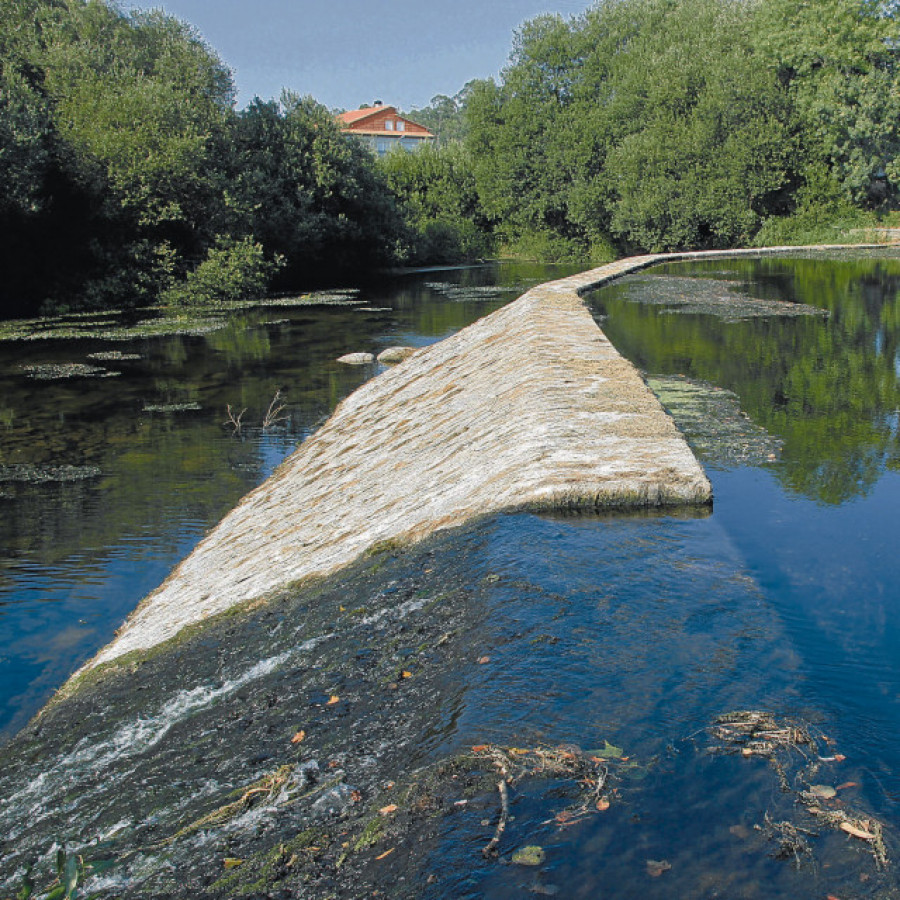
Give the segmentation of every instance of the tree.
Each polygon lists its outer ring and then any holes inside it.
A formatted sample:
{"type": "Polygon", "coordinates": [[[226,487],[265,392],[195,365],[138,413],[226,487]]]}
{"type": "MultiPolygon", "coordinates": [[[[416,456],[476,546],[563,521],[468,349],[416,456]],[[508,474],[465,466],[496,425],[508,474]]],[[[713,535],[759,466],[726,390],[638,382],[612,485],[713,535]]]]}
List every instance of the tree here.
{"type": "Polygon", "coordinates": [[[394,199],[368,151],[342,134],[328,111],[313,100],[286,91],[280,102],[255,100],[236,117],[228,192],[234,231],[254,234],[270,253],[282,254],[287,261],[281,278],[284,285],[315,279],[315,268],[339,268],[343,274],[359,271],[374,264],[388,261],[401,224],[394,199]]]}
{"type": "Polygon", "coordinates": [[[482,258],[490,252],[492,245],[489,224],[483,216],[477,193],[471,155],[459,142],[440,147],[424,146],[411,153],[397,148],[378,162],[391,190],[398,198],[404,218],[409,228],[402,252],[405,261],[416,264],[461,262],[482,258]]]}
{"type": "Polygon", "coordinates": [[[808,168],[814,169],[824,162],[845,197],[859,205],[875,206],[895,202],[900,181],[900,135],[897,124],[900,114],[900,28],[894,4],[867,0],[820,0],[814,4],[797,0],[765,0],[757,9],[753,24],[758,50],[775,73],[795,107],[802,135],[802,148],[808,168]]]}

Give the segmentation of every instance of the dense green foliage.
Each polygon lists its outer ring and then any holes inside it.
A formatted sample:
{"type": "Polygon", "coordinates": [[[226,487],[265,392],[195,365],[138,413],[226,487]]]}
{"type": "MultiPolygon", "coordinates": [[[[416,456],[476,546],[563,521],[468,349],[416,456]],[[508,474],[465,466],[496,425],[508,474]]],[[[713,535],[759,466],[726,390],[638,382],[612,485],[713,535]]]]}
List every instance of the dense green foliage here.
{"type": "Polygon", "coordinates": [[[469,96],[477,80],[472,80],[453,96],[440,94],[433,97],[428,106],[411,110],[405,114],[414,121],[424,126],[436,135],[438,146],[444,146],[451,142],[464,140],[468,131],[466,114],[469,96]]]}
{"type": "Polygon", "coordinates": [[[162,295],[186,300],[194,287],[198,298],[260,292],[260,275],[280,270],[283,285],[309,281],[312,267],[338,264],[347,272],[388,260],[401,229],[394,200],[366,151],[343,137],[326,109],[288,93],[280,103],[255,101],[244,111],[234,112],[231,73],[190,27],[158,12],[126,14],[99,0],[0,0],[0,174],[5,188],[0,201],[0,263],[4,272],[0,315],[73,305],[124,306],[146,303],[162,295]],[[244,251],[263,245],[265,265],[244,251]],[[278,253],[285,258],[280,266],[271,265],[278,253]]]}
{"type": "Polygon", "coordinates": [[[888,208],[895,203],[900,149],[897,126],[900,72],[896,71],[898,24],[891,8],[869,0],[831,0],[818,4],[787,0],[603,0],[575,20],[546,15],[527,23],[517,34],[510,63],[499,80],[474,83],[467,98],[468,142],[474,159],[479,196],[510,246],[543,247],[548,254],[605,256],[610,251],[718,247],[751,242],[764,225],[787,216],[847,218],[847,210],[888,208]]]}
{"type": "Polygon", "coordinates": [[[418,264],[469,261],[486,256],[491,248],[488,224],[482,215],[475,182],[471,156],[459,142],[442,147],[425,146],[413,154],[399,150],[388,154],[379,163],[391,188],[400,201],[408,229],[405,241],[398,253],[405,263],[418,264]]]}
{"type": "Polygon", "coordinates": [[[900,31],[892,2],[865,0],[599,0],[580,17],[541,16],[522,25],[500,80],[470,81],[455,97],[440,95],[410,116],[437,132],[437,147],[381,160],[341,134],[331,115],[313,100],[291,93],[235,111],[231,73],[191,27],[157,12],[124,13],[108,0],[0,0],[0,267],[0,316],[75,306],[122,306],[255,292],[308,285],[324,272],[349,275],[381,264],[456,262],[506,250],[538,258],[602,260],[624,252],[834,238],[836,229],[860,228],[897,207],[900,172],[900,31]]]}

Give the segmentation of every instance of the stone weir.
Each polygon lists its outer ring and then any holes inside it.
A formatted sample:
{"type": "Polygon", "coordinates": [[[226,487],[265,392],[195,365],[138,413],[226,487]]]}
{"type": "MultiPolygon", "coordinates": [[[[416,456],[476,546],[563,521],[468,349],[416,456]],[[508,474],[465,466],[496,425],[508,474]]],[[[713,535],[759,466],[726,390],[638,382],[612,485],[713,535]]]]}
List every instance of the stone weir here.
{"type": "Polygon", "coordinates": [[[512,509],[599,509],[709,503],[711,485],[680,433],[635,369],[616,352],[580,299],[580,293],[653,263],[701,256],[668,254],[633,258],[533,288],[514,302],[369,381],[341,403],[329,420],[259,487],[250,493],[131,615],[115,636],[80,672],[135,651],[145,651],[206,618],[308,578],[330,574],[382,541],[409,542],[484,515],[512,509]]]}

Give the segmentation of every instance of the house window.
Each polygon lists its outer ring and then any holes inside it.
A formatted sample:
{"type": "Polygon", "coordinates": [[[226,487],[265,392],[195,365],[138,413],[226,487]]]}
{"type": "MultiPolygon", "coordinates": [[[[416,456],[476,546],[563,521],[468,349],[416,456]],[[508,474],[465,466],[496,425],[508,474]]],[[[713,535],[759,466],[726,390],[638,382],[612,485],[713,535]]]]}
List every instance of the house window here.
{"type": "Polygon", "coordinates": [[[398,131],[405,131],[405,124],[402,120],[398,120],[396,126],[398,131]]]}
{"type": "Polygon", "coordinates": [[[394,127],[394,123],[393,120],[388,119],[386,120],[385,121],[385,130],[392,131],[394,127]]]}

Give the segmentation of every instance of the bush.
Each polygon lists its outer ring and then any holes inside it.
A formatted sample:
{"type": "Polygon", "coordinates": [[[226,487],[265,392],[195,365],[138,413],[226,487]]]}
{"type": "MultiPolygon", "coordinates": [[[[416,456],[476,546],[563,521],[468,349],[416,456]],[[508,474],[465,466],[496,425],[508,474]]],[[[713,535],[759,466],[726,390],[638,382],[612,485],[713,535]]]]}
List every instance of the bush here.
{"type": "Polygon", "coordinates": [[[256,299],[264,295],[273,275],[285,263],[280,255],[273,260],[266,259],[262,245],[247,237],[237,242],[229,238],[219,237],[215,246],[208,251],[207,258],[188,274],[183,282],[173,286],[162,293],[163,302],[178,305],[205,305],[245,299],[256,299]]]}

